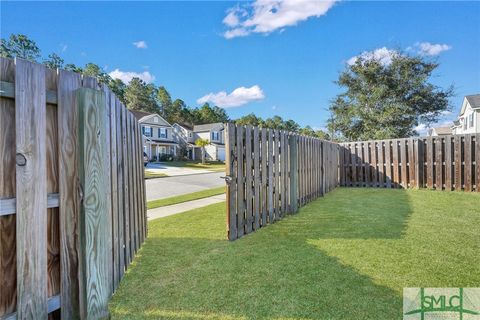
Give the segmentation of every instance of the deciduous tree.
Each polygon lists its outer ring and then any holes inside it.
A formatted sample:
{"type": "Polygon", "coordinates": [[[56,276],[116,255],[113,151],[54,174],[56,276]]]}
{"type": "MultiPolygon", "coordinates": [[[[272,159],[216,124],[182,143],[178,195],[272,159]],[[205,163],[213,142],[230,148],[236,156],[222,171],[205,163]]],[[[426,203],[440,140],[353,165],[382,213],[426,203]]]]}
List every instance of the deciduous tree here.
{"type": "Polygon", "coordinates": [[[449,108],[449,99],[453,94],[453,88],[442,89],[430,82],[432,74],[439,64],[420,56],[411,56],[396,52],[391,57],[391,61],[371,55],[363,55],[357,58],[354,64],[347,65],[336,83],[346,90],[334,99],[329,108],[332,116],[328,123],[329,131],[334,132],[337,139],[352,140],[384,139],[408,137],[416,134],[414,128],[420,123],[428,124],[437,121],[442,112],[449,108]]]}

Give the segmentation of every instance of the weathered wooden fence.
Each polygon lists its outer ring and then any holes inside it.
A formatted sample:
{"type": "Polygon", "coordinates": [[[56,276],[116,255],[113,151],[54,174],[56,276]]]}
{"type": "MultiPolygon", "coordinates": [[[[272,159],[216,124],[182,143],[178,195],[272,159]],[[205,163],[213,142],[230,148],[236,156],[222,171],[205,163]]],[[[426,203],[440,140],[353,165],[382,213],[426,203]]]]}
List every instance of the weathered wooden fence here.
{"type": "Polygon", "coordinates": [[[472,135],[462,135],[429,137],[355,142],[341,144],[339,155],[340,161],[340,186],[393,188],[426,188],[440,190],[459,190],[480,192],[480,134],[472,135]]]}
{"type": "Polygon", "coordinates": [[[302,206],[336,187],[338,180],[338,144],[277,130],[261,129],[256,127],[227,124],[226,137],[227,189],[227,219],[228,239],[233,240],[283,218],[287,213],[294,213],[302,206]]]}
{"type": "Polygon", "coordinates": [[[95,319],[108,315],[107,302],[146,236],[146,218],[141,134],[135,118],[106,87],[97,83],[96,79],[61,70],[50,70],[41,65],[18,59],[14,60],[0,58],[0,289],[0,319],[44,319],[50,317],[95,319]]]}

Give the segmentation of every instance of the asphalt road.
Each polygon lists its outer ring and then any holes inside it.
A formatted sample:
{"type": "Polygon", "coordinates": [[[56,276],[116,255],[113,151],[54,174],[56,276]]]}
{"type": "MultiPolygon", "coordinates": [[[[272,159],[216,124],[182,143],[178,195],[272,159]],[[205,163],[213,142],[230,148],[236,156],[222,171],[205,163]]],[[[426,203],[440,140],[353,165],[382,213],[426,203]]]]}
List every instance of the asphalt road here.
{"type": "Polygon", "coordinates": [[[194,192],[218,187],[225,186],[225,181],[219,177],[226,175],[224,172],[214,172],[212,173],[204,173],[191,175],[177,176],[146,180],[146,193],[147,201],[165,198],[194,192]]]}

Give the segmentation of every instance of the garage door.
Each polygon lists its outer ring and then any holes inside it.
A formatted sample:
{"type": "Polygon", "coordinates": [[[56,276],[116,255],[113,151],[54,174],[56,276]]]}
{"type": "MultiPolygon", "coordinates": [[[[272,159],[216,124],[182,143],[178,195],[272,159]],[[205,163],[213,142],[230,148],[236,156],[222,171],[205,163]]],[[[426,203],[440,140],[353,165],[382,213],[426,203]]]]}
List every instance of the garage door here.
{"type": "Polygon", "coordinates": [[[225,161],[225,149],[223,146],[222,148],[218,148],[217,151],[217,156],[218,160],[223,161],[225,161]]]}

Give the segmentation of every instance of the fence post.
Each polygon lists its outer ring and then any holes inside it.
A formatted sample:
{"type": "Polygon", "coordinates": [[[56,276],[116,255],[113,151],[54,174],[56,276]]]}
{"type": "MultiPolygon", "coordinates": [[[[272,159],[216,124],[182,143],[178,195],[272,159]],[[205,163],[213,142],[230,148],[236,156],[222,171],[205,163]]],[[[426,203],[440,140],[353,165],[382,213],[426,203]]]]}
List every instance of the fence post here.
{"type": "Polygon", "coordinates": [[[297,135],[290,135],[289,138],[290,160],[290,203],[291,207],[290,209],[291,213],[296,213],[298,210],[298,200],[297,196],[298,180],[298,169],[297,146],[297,135]]]}
{"type": "Polygon", "coordinates": [[[414,140],[417,142],[417,147],[415,148],[416,156],[415,154],[415,159],[417,163],[416,170],[416,187],[421,189],[424,185],[424,178],[423,180],[424,174],[424,143],[422,139],[423,138],[419,138],[414,140]]]}
{"type": "Polygon", "coordinates": [[[78,124],[79,177],[81,197],[79,227],[79,263],[80,313],[82,319],[95,319],[108,317],[108,301],[111,291],[109,279],[109,260],[111,256],[107,244],[109,240],[111,227],[109,223],[108,200],[106,191],[109,183],[106,163],[107,159],[107,120],[105,98],[104,92],[87,88],[81,88],[77,90],[78,124]]]}

